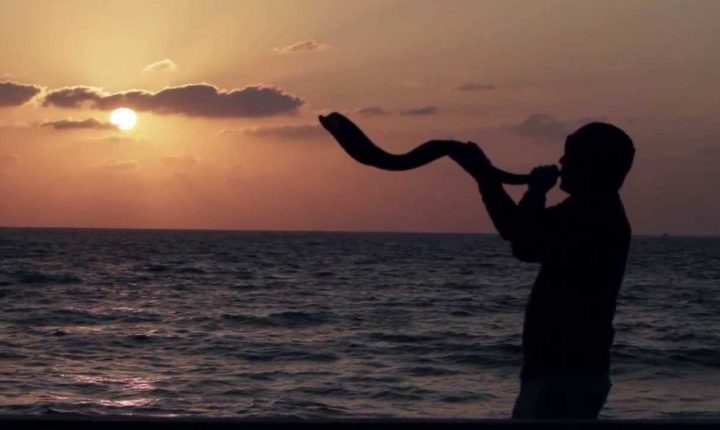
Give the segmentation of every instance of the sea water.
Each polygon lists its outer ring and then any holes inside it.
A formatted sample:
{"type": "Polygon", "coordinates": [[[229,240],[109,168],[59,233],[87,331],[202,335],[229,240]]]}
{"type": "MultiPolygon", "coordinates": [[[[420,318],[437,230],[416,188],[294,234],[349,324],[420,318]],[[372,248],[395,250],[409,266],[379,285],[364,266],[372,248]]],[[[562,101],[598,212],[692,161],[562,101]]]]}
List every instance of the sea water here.
{"type": "MultiPolygon", "coordinates": [[[[0,414],[58,414],[306,418],[381,417],[508,418],[518,389],[523,311],[538,266],[513,260],[507,244],[493,235],[37,229],[0,229],[0,414]]],[[[720,238],[634,237],[615,320],[616,336],[612,352],[612,390],[601,418],[720,417],[720,238]]]]}

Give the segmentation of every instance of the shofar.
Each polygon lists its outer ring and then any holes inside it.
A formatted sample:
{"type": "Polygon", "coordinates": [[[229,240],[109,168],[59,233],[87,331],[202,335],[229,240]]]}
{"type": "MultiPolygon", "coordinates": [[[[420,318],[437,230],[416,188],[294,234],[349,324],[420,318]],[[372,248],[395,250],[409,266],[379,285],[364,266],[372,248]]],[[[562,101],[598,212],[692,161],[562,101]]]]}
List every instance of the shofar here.
{"type": "MultiPolygon", "coordinates": [[[[332,113],[326,116],[319,116],[319,121],[327,131],[331,133],[344,150],[354,159],[363,164],[386,170],[400,171],[413,169],[420,167],[449,154],[458,145],[465,145],[461,142],[444,140],[437,140],[429,141],[404,154],[392,154],[385,151],[376,145],[365,135],[363,131],[345,116],[338,113],[332,113]]],[[[528,180],[528,175],[510,173],[493,167],[494,171],[501,183],[516,185],[526,184],[528,180]]]]}

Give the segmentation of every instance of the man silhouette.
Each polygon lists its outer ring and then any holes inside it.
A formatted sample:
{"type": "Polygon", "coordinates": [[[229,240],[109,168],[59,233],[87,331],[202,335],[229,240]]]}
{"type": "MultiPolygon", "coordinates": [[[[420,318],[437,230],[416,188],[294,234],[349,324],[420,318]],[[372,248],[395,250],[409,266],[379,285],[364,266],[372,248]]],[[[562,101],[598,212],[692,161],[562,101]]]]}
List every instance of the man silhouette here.
{"type": "Polygon", "coordinates": [[[513,255],[522,261],[541,263],[541,268],[530,294],[523,327],[523,360],[520,391],[512,413],[513,418],[596,418],[606,400],[611,385],[609,375],[609,351],[614,335],[612,323],[616,307],[616,299],[624,275],[631,230],[618,192],[632,164],[635,151],[630,137],[617,127],[603,123],[589,123],[568,136],[559,169],[554,166],[540,166],[531,171],[527,191],[518,204],[513,201],[492,171],[490,161],[476,144],[468,143],[451,153],[451,157],[476,179],[484,204],[500,236],[511,243],[513,255]],[[550,208],[545,208],[546,194],[556,183],[559,175],[561,189],[570,194],[566,200],[550,208]]]}

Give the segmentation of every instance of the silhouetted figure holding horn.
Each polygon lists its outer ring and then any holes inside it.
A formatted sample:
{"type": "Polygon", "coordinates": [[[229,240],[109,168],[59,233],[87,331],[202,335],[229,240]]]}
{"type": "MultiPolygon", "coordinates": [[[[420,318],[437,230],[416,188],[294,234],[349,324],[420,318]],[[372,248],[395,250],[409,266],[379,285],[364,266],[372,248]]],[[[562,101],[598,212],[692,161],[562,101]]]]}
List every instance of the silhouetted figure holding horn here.
{"type": "Polygon", "coordinates": [[[635,150],[630,137],[617,127],[603,123],[591,123],[580,128],[567,138],[559,172],[556,166],[539,166],[530,173],[527,191],[518,205],[510,198],[494,175],[489,174],[491,163],[477,145],[467,144],[450,156],[477,180],[483,200],[495,226],[502,237],[511,242],[513,255],[524,262],[541,262],[541,269],[530,294],[523,329],[523,363],[520,392],[513,411],[513,418],[596,418],[606,400],[611,385],[609,375],[609,350],[614,337],[612,322],[615,312],[617,295],[623,279],[631,234],[631,230],[618,192],[632,164],[635,150]],[[561,188],[571,196],[556,206],[545,209],[545,194],[556,184],[559,175],[561,188]]]}
{"type": "Polygon", "coordinates": [[[606,401],[611,384],[609,376],[609,352],[614,336],[612,321],[615,313],[617,295],[624,276],[631,231],[618,191],[632,165],[635,150],[631,138],[618,128],[604,123],[587,124],[568,136],[559,169],[555,166],[539,166],[529,176],[513,175],[495,168],[476,144],[451,141],[431,141],[406,154],[392,155],[379,149],[348,119],[336,113],[319,119],[349,154],[362,163],[400,171],[394,163],[407,168],[416,167],[447,154],[475,178],[487,210],[502,239],[510,241],[514,256],[522,261],[541,263],[540,271],[530,294],[523,327],[523,362],[520,392],[513,410],[513,418],[596,418],[606,401]],[[546,195],[560,178],[560,189],[571,195],[558,205],[546,208],[546,195]],[[517,205],[503,188],[502,183],[528,183],[528,190],[517,205]],[[423,151],[434,148],[429,155],[423,151]]]}

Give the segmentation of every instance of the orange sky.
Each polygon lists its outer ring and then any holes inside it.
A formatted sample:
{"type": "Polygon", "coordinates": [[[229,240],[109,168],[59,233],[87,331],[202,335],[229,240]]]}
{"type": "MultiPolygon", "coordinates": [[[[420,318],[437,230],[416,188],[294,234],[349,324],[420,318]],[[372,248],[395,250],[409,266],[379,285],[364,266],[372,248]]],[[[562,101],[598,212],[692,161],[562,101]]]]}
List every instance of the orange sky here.
{"type": "Polygon", "coordinates": [[[337,110],[346,112],[383,146],[401,152],[433,137],[477,141],[499,167],[520,172],[559,159],[565,134],[586,121],[599,118],[622,127],[634,138],[638,153],[623,195],[635,233],[720,234],[720,144],[717,139],[720,129],[720,56],[716,24],[720,19],[720,2],[708,1],[409,1],[62,1],[0,1],[0,195],[0,226],[52,226],[310,230],[493,231],[472,181],[448,159],[412,172],[396,173],[375,170],[352,162],[316,124],[316,114],[337,110]],[[127,133],[107,127],[111,108],[126,104],[138,109],[138,125],[127,133]]]}

